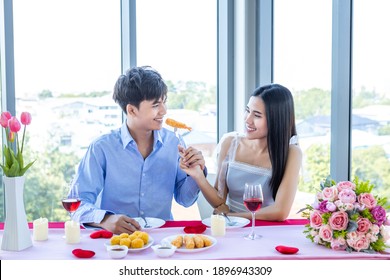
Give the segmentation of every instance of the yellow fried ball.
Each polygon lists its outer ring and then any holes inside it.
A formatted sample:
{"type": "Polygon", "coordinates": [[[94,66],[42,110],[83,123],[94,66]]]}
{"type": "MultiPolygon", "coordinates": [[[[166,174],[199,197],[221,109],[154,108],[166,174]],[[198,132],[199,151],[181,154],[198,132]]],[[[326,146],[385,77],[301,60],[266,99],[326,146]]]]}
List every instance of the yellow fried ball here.
{"type": "Polygon", "coordinates": [[[138,236],[134,234],[130,234],[128,238],[132,241],[133,240],[138,237],[138,236]]]}
{"type": "Polygon", "coordinates": [[[135,238],[135,239],[131,241],[131,248],[134,249],[142,248],[144,245],[144,241],[140,238],[135,238]]]}
{"type": "Polygon", "coordinates": [[[118,245],[120,244],[120,240],[121,240],[120,236],[112,236],[110,240],[110,244],[113,245],[118,245]]]}
{"type": "Polygon", "coordinates": [[[129,236],[129,234],[127,233],[122,233],[118,236],[120,236],[120,238],[128,238],[129,236]]]}
{"type": "Polygon", "coordinates": [[[129,248],[130,248],[132,241],[131,242],[130,238],[121,238],[120,241],[120,245],[124,245],[128,247],[129,248]]]}
{"type": "Polygon", "coordinates": [[[149,240],[149,236],[148,233],[144,232],[142,232],[137,236],[140,238],[144,241],[144,244],[147,244],[149,240]]]}

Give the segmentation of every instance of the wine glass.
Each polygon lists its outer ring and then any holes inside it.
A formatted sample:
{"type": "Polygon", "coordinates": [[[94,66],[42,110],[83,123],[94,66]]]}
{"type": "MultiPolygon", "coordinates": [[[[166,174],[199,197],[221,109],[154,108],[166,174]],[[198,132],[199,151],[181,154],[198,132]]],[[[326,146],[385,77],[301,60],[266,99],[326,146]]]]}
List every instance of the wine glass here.
{"type": "Polygon", "coordinates": [[[262,189],[260,184],[250,184],[246,183],[243,198],[244,204],[247,209],[251,212],[252,216],[252,228],[251,233],[245,236],[246,239],[254,240],[262,237],[261,235],[257,235],[254,231],[255,223],[255,212],[259,210],[261,208],[263,200],[263,196],[262,189]]]}
{"type": "Polygon", "coordinates": [[[69,186],[65,187],[64,196],[62,199],[62,204],[66,211],[67,210],[72,220],[73,220],[72,217],[74,213],[78,208],[79,207],[81,202],[78,191],[78,184],[76,183],[74,184],[70,184],[69,186]]]}

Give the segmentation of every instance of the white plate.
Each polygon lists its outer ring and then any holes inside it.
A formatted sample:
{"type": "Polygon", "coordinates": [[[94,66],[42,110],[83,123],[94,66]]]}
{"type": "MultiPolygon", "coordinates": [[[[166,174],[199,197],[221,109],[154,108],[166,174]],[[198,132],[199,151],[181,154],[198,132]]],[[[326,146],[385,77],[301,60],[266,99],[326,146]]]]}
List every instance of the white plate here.
{"type": "MultiPolygon", "coordinates": [[[[154,242],[154,239],[153,238],[149,236],[149,238],[148,243],[141,248],[133,249],[134,248],[130,248],[129,247],[128,252],[137,252],[142,251],[152,246],[154,242]]],[[[107,249],[109,246],[114,246],[116,245],[111,245],[110,242],[111,241],[107,241],[106,243],[103,244],[106,246],[107,249]]]]}
{"type": "Polygon", "coordinates": [[[154,228],[158,228],[164,225],[165,223],[165,221],[161,219],[157,218],[150,217],[146,217],[148,224],[152,227],[144,228],[145,222],[141,217],[137,217],[133,219],[136,220],[140,225],[143,230],[154,229],[154,228]]]}
{"type": "MultiPolygon", "coordinates": [[[[206,250],[207,250],[213,247],[217,244],[217,240],[213,237],[208,235],[200,234],[197,235],[202,235],[210,239],[212,243],[211,245],[207,247],[190,249],[186,249],[184,245],[180,248],[178,248],[177,247],[176,252],[189,253],[193,253],[200,252],[206,250]]],[[[171,235],[173,236],[169,236],[161,240],[161,242],[162,244],[167,243],[169,243],[175,239],[178,235],[171,235]]],[[[183,234],[182,236],[184,237],[186,235],[193,236],[198,234],[183,234]]]]}
{"type": "MultiPolygon", "coordinates": [[[[226,218],[226,229],[239,228],[241,228],[249,224],[250,222],[250,220],[245,218],[239,217],[229,216],[229,218],[231,221],[232,222],[236,222],[236,224],[232,226],[228,226],[228,222],[226,218]]],[[[202,223],[207,226],[210,227],[211,227],[211,218],[207,218],[203,220],[202,219],[202,223]]]]}

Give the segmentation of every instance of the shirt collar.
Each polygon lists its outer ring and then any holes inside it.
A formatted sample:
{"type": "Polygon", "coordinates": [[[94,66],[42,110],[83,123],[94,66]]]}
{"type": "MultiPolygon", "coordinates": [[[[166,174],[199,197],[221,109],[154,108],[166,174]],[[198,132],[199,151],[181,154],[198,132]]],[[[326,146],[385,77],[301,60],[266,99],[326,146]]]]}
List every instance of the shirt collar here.
{"type": "MultiPolygon", "coordinates": [[[[123,145],[123,149],[124,149],[131,143],[135,142],[134,138],[131,135],[128,129],[126,121],[122,124],[120,131],[121,133],[121,137],[123,145]]],[[[161,146],[162,145],[164,144],[163,139],[161,134],[162,132],[162,130],[155,130],[153,131],[154,137],[154,142],[153,146],[156,147],[156,146],[159,142],[161,146]]]]}

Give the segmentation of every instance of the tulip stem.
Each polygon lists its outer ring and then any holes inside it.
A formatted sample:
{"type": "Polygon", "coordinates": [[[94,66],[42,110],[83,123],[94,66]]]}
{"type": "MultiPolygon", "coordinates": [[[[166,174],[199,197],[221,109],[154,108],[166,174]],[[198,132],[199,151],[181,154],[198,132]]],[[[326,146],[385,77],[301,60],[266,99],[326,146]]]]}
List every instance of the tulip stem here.
{"type": "Polygon", "coordinates": [[[26,125],[24,125],[24,127],[22,139],[21,154],[23,153],[24,142],[26,127],[26,125]]]}

